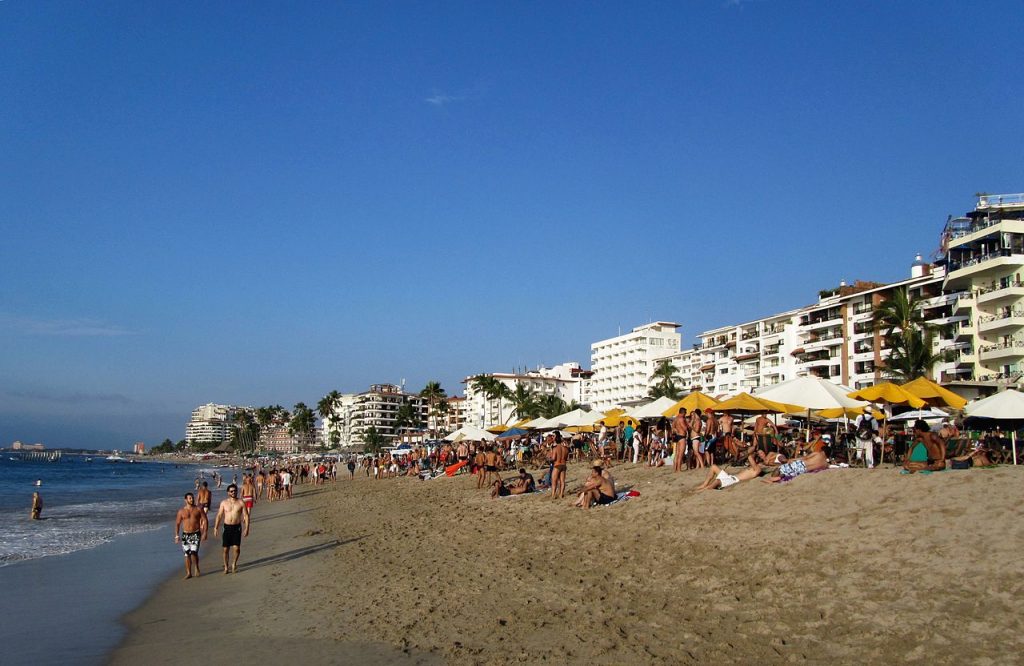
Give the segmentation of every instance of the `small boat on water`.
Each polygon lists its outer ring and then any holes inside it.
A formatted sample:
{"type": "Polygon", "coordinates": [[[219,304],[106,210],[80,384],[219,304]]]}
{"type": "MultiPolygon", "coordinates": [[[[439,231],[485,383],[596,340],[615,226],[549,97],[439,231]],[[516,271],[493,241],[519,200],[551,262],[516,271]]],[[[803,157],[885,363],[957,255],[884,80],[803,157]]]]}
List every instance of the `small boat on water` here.
{"type": "Polygon", "coordinates": [[[119,451],[115,451],[104,459],[108,462],[123,463],[131,462],[129,460],[121,456],[119,451]]]}

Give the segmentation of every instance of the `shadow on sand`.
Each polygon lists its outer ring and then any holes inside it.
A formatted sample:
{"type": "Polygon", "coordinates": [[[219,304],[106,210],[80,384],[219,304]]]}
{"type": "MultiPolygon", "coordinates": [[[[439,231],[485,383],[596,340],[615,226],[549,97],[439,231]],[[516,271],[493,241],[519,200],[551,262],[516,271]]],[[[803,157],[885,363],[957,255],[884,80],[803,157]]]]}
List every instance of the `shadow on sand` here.
{"type": "Polygon", "coordinates": [[[360,536],[345,540],[340,540],[336,539],[322,543],[303,547],[258,559],[249,563],[238,567],[241,572],[249,569],[291,561],[320,552],[333,549],[340,546],[359,541],[366,536],[360,536]]]}

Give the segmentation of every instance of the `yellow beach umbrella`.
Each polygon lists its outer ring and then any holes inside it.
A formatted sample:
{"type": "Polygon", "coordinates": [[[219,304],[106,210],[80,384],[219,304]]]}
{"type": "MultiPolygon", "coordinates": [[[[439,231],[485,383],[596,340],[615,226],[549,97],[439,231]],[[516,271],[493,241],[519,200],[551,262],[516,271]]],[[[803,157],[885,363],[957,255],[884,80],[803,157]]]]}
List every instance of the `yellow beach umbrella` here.
{"type": "Polygon", "coordinates": [[[676,415],[681,408],[685,408],[689,413],[695,410],[703,411],[709,408],[713,409],[720,403],[713,398],[699,391],[694,391],[689,394],[674,404],[662,413],[664,417],[672,417],[676,415]]]}
{"type": "MultiPolygon", "coordinates": [[[[838,408],[818,410],[814,414],[827,419],[856,416],[863,414],[865,409],[864,407],[858,407],[854,408],[838,408]]],[[[877,419],[884,419],[884,413],[877,410],[872,410],[872,416],[877,419]]]]}
{"type": "Polygon", "coordinates": [[[891,382],[883,382],[848,394],[849,397],[875,403],[882,403],[890,405],[908,405],[915,408],[920,408],[925,405],[925,401],[911,392],[891,382]]]}
{"type": "Polygon", "coordinates": [[[509,429],[509,426],[502,424],[497,424],[484,428],[489,432],[496,434],[501,433],[509,429]]]}
{"type": "Polygon", "coordinates": [[[635,428],[639,422],[634,418],[627,415],[625,410],[616,408],[608,411],[604,413],[604,417],[596,422],[609,427],[616,427],[621,423],[625,425],[633,425],[635,428]]]}
{"type": "Polygon", "coordinates": [[[719,412],[762,413],[801,413],[805,411],[801,406],[777,402],[760,398],[744,392],[732,397],[712,406],[713,410],[719,412]]]}
{"type": "Polygon", "coordinates": [[[967,404],[967,400],[925,377],[921,377],[900,386],[903,389],[922,399],[929,405],[940,407],[944,406],[955,409],[962,409],[967,404]]]}

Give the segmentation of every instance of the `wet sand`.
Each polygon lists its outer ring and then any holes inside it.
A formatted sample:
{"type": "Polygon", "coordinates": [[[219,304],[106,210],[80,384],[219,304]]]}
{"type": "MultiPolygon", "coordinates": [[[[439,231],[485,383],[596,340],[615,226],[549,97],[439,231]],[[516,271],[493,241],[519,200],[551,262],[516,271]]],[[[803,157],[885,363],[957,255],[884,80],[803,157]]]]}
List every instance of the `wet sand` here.
{"type": "MultiPolygon", "coordinates": [[[[639,490],[642,497],[586,512],[538,494],[491,501],[471,477],[374,481],[361,477],[310,490],[289,502],[258,505],[253,537],[243,545],[243,566],[237,575],[206,574],[198,580],[169,582],[127,619],[130,635],[113,657],[113,663],[174,662],[193,654],[220,661],[278,644],[289,654],[314,662],[499,664],[508,663],[792,663],[1005,663],[1016,660],[1024,643],[1020,549],[1024,546],[1020,501],[1024,469],[1006,467],[903,476],[893,468],[828,470],[773,487],[754,480],[723,491],[694,492],[699,473],[625,466],[612,469],[619,483],[639,490]]],[[[208,573],[219,569],[219,547],[210,540],[204,561],[208,573]]],[[[569,468],[570,489],[581,484],[587,471],[578,464],[569,468]]]]}

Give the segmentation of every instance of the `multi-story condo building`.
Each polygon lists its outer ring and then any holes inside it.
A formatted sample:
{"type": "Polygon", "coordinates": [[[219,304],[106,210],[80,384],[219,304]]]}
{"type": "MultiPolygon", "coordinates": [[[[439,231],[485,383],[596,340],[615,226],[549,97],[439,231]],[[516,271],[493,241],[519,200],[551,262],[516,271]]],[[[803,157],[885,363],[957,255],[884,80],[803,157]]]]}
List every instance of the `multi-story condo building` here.
{"type": "Polygon", "coordinates": [[[619,406],[627,406],[647,400],[650,381],[658,360],[678,354],[681,350],[681,336],[678,332],[681,324],[665,321],[658,321],[636,327],[629,333],[593,343],[591,347],[591,367],[594,373],[589,385],[590,395],[589,404],[597,410],[605,410],[619,406]]]}
{"type": "MultiPolygon", "coordinates": [[[[548,395],[556,395],[567,403],[577,402],[582,405],[589,399],[592,371],[581,368],[578,362],[572,361],[549,367],[541,366],[534,370],[509,373],[484,373],[505,385],[511,391],[515,391],[517,384],[539,396],[548,395]]],[[[465,389],[464,422],[480,427],[509,423],[522,418],[515,410],[514,404],[506,399],[491,399],[478,390],[473,380],[474,376],[464,378],[465,389]]]]}
{"type": "Polygon", "coordinates": [[[271,425],[264,429],[260,438],[260,447],[265,450],[283,453],[296,453],[313,450],[322,439],[319,428],[310,433],[290,433],[287,425],[271,425]]]}
{"type": "Polygon", "coordinates": [[[943,234],[944,261],[946,269],[944,287],[947,292],[961,292],[953,303],[955,314],[961,316],[955,336],[958,357],[954,367],[943,373],[942,380],[963,385],[1014,384],[1020,382],[1024,357],[1024,203],[1024,194],[981,195],[975,208],[962,217],[948,219],[943,234]]]}
{"type": "Polygon", "coordinates": [[[221,442],[230,439],[233,413],[236,408],[228,405],[221,405],[209,403],[193,410],[190,420],[186,426],[185,441],[190,442],[221,442]]]}
{"type": "MultiPolygon", "coordinates": [[[[952,311],[959,294],[943,292],[944,270],[925,263],[918,255],[911,269],[911,278],[889,284],[859,282],[820,292],[818,303],[742,324],[726,326],[703,332],[692,352],[678,355],[677,367],[689,367],[690,377],[683,376],[680,383],[684,388],[701,390],[712,395],[752,392],[796,377],[812,375],[856,388],[861,388],[878,382],[890,351],[874,324],[874,312],[896,289],[906,289],[910,297],[919,300],[926,320],[938,326],[941,331],[932,339],[933,351],[954,355],[958,353],[954,330],[966,318],[952,311]]],[[[943,361],[935,369],[936,376],[949,371],[954,361],[943,361]]]]}
{"type": "Polygon", "coordinates": [[[414,394],[405,393],[400,386],[389,384],[371,385],[369,390],[355,396],[350,411],[348,445],[353,446],[362,446],[365,442],[365,436],[371,427],[387,440],[393,440],[400,434],[397,422],[400,408],[404,402],[411,404],[418,420],[425,423],[427,418],[427,410],[426,401],[414,394]]]}
{"type": "Polygon", "coordinates": [[[447,399],[447,411],[437,420],[437,427],[438,435],[441,436],[459,429],[467,423],[468,406],[468,402],[466,398],[462,396],[452,396],[447,399]]]}

